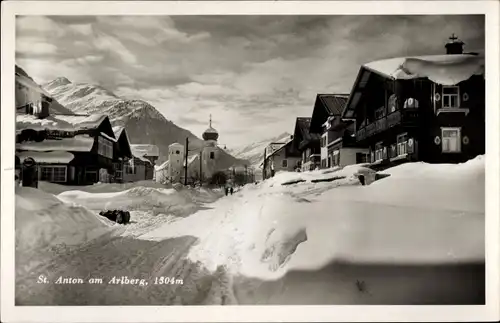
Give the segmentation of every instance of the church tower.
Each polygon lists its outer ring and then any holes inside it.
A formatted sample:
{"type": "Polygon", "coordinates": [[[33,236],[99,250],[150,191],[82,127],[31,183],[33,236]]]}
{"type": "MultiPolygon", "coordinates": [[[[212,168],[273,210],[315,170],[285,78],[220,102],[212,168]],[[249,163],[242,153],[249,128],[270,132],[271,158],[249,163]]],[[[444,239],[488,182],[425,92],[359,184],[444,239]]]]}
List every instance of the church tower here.
{"type": "Polygon", "coordinates": [[[218,132],[212,127],[212,119],[210,114],[209,125],[207,130],[201,135],[204,140],[204,144],[202,154],[202,173],[203,179],[210,179],[216,170],[217,151],[218,151],[217,145],[217,141],[219,136],[218,132]]]}

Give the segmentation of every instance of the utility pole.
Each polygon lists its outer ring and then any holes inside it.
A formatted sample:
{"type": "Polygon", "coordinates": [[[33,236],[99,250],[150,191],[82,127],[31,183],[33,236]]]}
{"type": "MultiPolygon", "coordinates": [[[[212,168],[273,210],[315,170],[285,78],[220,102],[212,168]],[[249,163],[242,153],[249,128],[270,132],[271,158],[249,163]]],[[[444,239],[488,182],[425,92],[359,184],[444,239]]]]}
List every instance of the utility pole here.
{"type": "Polygon", "coordinates": [[[184,185],[187,185],[187,180],[188,162],[188,149],[189,141],[188,137],[186,137],[185,154],[185,164],[184,181],[184,185]]]}

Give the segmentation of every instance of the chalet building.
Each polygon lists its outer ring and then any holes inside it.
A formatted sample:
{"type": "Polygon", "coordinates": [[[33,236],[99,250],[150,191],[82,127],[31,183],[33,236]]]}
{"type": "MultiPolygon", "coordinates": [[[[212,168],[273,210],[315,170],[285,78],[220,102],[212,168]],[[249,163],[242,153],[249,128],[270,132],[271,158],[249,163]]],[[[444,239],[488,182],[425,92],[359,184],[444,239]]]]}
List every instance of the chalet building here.
{"type": "Polygon", "coordinates": [[[143,157],[151,162],[151,164],[155,165],[159,157],[159,150],[158,146],[149,144],[130,144],[131,148],[136,155],[143,157]]]}
{"type": "Polygon", "coordinates": [[[22,113],[34,115],[41,118],[46,118],[49,114],[49,108],[53,100],[48,93],[31,79],[22,73],[16,65],[15,80],[15,95],[16,113],[22,113]]]}
{"type": "Polygon", "coordinates": [[[302,153],[293,145],[293,140],[292,137],[289,141],[281,145],[275,149],[269,150],[273,147],[268,147],[267,151],[270,153],[266,154],[265,161],[261,164],[263,168],[263,173],[267,177],[263,178],[266,179],[274,176],[274,174],[280,171],[295,171],[301,168],[302,157],[302,153]]]}
{"type": "Polygon", "coordinates": [[[345,94],[318,94],[315,103],[310,125],[309,132],[321,136],[321,145],[320,151],[321,161],[320,168],[328,168],[338,166],[342,167],[348,165],[366,162],[368,151],[366,148],[361,148],[356,146],[355,130],[355,123],[351,120],[342,120],[342,113],[349,97],[345,94]]]}
{"type": "Polygon", "coordinates": [[[158,158],[159,154],[158,147],[154,145],[140,144],[130,145],[131,150],[132,154],[132,158],[128,160],[128,162],[124,164],[123,173],[123,182],[131,182],[145,180],[153,180],[155,171],[154,168],[155,163],[158,158]]]}
{"type": "Polygon", "coordinates": [[[408,161],[423,161],[431,163],[456,163],[465,161],[485,152],[485,98],[484,55],[463,52],[463,42],[457,41],[456,37],[450,37],[450,42],[446,44],[446,55],[395,58],[372,62],[361,67],[347,103],[342,114],[343,119],[355,120],[356,146],[369,148],[371,165],[376,168],[382,168],[408,161]]]}
{"type": "Polygon", "coordinates": [[[16,118],[16,155],[21,164],[28,157],[33,158],[38,166],[39,180],[72,185],[89,185],[99,181],[106,182],[111,180],[113,173],[114,148],[117,143],[108,117],[104,115],[65,115],[59,114],[47,116],[43,118],[35,114],[17,113],[16,118]]]}
{"type": "Polygon", "coordinates": [[[293,148],[301,152],[302,156],[301,165],[301,170],[306,171],[313,170],[320,167],[320,161],[321,157],[320,152],[320,144],[321,136],[318,134],[309,132],[310,127],[311,119],[310,117],[298,117],[296,121],[293,138],[292,142],[293,148]]]}
{"type": "Polygon", "coordinates": [[[113,127],[113,131],[115,135],[116,141],[115,148],[113,152],[113,163],[114,175],[113,182],[118,183],[125,183],[124,171],[125,173],[125,166],[129,164],[133,156],[128,135],[124,127],[113,127]]]}

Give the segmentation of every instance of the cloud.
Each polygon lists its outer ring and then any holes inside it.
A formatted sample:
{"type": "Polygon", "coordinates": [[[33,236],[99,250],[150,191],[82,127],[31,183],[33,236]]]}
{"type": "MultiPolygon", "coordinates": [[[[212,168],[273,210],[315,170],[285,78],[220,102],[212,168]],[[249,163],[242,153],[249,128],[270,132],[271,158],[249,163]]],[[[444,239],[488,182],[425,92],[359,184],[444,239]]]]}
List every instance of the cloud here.
{"type": "Polygon", "coordinates": [[[18,37],[16,40],[16,52],[19,54],[25,54],[35,56],[40,56],[49,54],[53,54],[57,53],[58,49],[54,44],[47,43],[40,39],[33,37],[18,37]]]}
{"type": "Polygon", "coordinates": [[[137,61],[137,57],[123,45],[121,41],[116,38],[106,34],[102,33],[97,33],[93,42],[94,46],[98,49],[109,53],[121,59],[124,63],[129,64],[135,64],[137,61]]]}

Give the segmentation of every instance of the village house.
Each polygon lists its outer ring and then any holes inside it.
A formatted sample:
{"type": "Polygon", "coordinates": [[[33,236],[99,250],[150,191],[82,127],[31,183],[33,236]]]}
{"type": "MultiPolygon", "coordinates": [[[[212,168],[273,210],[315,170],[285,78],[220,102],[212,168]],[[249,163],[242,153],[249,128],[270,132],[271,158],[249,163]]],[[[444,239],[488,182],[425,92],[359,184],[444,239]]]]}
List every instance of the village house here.
{"type": "Polygon", "coordinates": [[[456,163],[465,161],[485,152],[485,98],[484,55],[475,53],[463,53],[463,43],[453,36],[445,46],[446,55],[393,58],[369,63],[361,67],[347,103],[342,114],[343,119],[355,120],[357,146],[369,148],[372,168],[383,168],[407,161],[423,161],[433,163],[456,163]]]}
{"type": "Polygon", "coordinates": [[[125,165],[128,165],[133,156],[131,148],[130,143],[129,137],[124,127],[113,127],[113,131],[115,135],[116,141],[115,147],[113,153],[113,165],[114,173],[113,182],[118,183],[125,183],[124,171],[125,173],[125,165]]]}
{"type": "Polygon", "coordinates": [[[311,117],[297,117],[294,131],[292,143],[293,149],[300,151],[302,156],[301,165],[301,170],[306,171],[313,170],[320,167],[321,156],[320,153],[320,145],[321,135],[314,133],[309,132],[311,120],[311,117]]]}
{"type": "Polygon", "coordinates": [[[266,154],[265,159],[261,165],[263,168],[263,174],[265,174],[265,179],[268,178],[273,177],[276,172],[283,171],[295,171],[301,167],[302,158],[302,154],[293,144],[293,140],[291,137],[290,140],[283,144],[276,147],[276,144],[270,146],[266,148],[266,154]]]}
{"type": "Polygon", "coordinates": [[[321,150],[320,148],[321,161],[320,168],[328,168],[338,166],[342,167],[348,165],[366,162],[368,150],[364,148],[356,147],[355,130],[355,123],[351,120],[342,120],[342,113],[348,99],[348,94],[317,94],[310,125],[309,132],[321,136],[321,150]]]}
{"type": "Polygon", "coordinates": [[[104,115],[49,115],[42,118],[38,115],[33,114],[17,113],[16,118],[16,156],[21,164],[28,157],[33,158],[38,166],[39,180],[63,184],[86,185],[95,183],[99,181],[104,182],[110,181],[110,177],[113,173],[113,152],[116,142],[109,118],[104,115]]]}
{"type": "Polygon", "coordinates": [[[128,160],[128,162],[124,164],[123,173],[123,182],[132,182],[146,180],[153,180],[155,171],[154,167],[155,163],[159,156],[159,151],[158,147],[154,145],[142,144],[132,144],[130,146],[132,154],[132,158],[128,160]]]}

